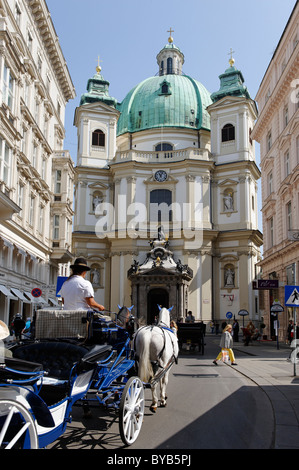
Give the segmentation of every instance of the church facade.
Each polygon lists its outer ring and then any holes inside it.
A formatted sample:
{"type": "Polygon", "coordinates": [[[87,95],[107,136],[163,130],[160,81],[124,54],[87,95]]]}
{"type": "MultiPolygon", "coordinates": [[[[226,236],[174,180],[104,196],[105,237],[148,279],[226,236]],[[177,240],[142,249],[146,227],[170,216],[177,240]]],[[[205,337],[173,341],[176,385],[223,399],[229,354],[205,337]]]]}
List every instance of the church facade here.
{"type": "Polygon", "coordinates": [[[158,73],[135,86],[121,103],[109,95],[109,82],[105,80],[99,66],[95,75],[88,80],[87,89],[75,111],[74,124],[77,128],[78,150],[75,183],[75,209],[73,239],[73,252],[75,256],[85,256],[91,268],[90,278],[95,290],[96,300],[112,311],[117,310],[117,305],[134,305],[134,314],[148,322],[152,321],[157,313],[157,305],[173,306],[172,317],[180,320],[191,310],[196,319],[206,322],[213,320],[220,321],[232,315],[238,318],[239,310],[246,310],[253,321],[259,321],[257,294],[252,288],[252,282],[255,278],[255,266],[260,259],[261,234],[258,229],[257,204],[257,181],[261,176],[255,161],[254,144],[250,136],[257,116],[257,109],[244,84],[244,78],[231,59],[229,68],[220,76],[220,89],[212,94],[197,80],[183,73],[184,55],[170,37],[167,44],[157,55],[158,73]]]}

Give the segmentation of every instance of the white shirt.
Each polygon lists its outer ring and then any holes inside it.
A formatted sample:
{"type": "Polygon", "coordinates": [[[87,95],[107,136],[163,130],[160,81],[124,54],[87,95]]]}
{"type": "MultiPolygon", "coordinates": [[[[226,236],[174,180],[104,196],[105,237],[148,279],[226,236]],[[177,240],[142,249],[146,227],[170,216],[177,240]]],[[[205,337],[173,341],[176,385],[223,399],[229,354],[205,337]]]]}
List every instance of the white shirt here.
{"type": "Polygon", "coordinates": [[[60,295],[64,300],[64,310],[89,310],[90,308],[85,299],[88,298],[94,297],[94,290],[91,283],[87,280],[85,280],[82,276],[74,275],[70,279],[65,281],[60,291],[60,295]]]}

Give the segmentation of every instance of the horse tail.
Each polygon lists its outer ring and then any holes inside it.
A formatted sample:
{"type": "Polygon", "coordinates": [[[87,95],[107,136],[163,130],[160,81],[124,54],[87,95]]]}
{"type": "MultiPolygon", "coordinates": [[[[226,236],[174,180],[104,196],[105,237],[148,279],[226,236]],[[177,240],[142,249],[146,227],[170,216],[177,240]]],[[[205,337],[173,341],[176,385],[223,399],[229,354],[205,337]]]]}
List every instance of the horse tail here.
{"type": "Polygon", "coordinates": [[[139,332],[139,336],[137,344],[136,352],[138,357],[138,376],[143,382],[148,383],[154,375],[152,365],[150,359],[150,351],[151,333],[151,329],[146,328],[139,332]]]}

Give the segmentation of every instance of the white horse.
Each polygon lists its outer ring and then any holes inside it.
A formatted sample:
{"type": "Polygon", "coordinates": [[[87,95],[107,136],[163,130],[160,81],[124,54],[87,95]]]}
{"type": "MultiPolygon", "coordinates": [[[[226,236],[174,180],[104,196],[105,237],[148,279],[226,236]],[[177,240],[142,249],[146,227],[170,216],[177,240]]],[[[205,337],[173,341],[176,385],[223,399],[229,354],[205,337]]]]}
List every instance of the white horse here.
{"type": "Polygon", "coordinates": [[[136,361],[138,365],[138,376],[143,382],[151,384],[152,398],[151,411],[156,412],[158,401],[157,386],[160,381],[160,406],[166,406],[166,389],[168,382],[169,371],[175,361],[177,363],[178,354],[179,350],[177,336],[170,328],[170,309],[160,308],[158,325],[144,326],[138,329],[134,336],[134,341],[133,343],[136,356],[136,361]]]}

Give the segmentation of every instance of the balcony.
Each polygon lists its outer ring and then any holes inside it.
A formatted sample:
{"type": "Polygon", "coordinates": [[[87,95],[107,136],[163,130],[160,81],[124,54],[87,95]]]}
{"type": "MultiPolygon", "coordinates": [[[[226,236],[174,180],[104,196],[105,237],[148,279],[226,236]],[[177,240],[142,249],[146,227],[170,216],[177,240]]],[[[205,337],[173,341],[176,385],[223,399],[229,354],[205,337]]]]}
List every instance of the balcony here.
{"type": "Polygon", "coordinates": [[[117,163],[133,161],[144,163],[153,163],[155,164],[171,162],[177,162],[187,160],[202,160],[207,162],[212,161],[212,156],[210,152],[206,149],[202,149],[186,148],[186,149],[166,151],[146,151],[130,150],[122,152],[117,152],[113,163],[117,163]]]}
{"type": "Polygon", "coordinates": [[[15,213],[19,213],[21,210],[21,208],[11,200],[10,196],[10,192],[6,189],[4,183],[3,183],[1,184],[0,185],[0,220],[7,220],[11,219],[13,214],[15,213]]]}

